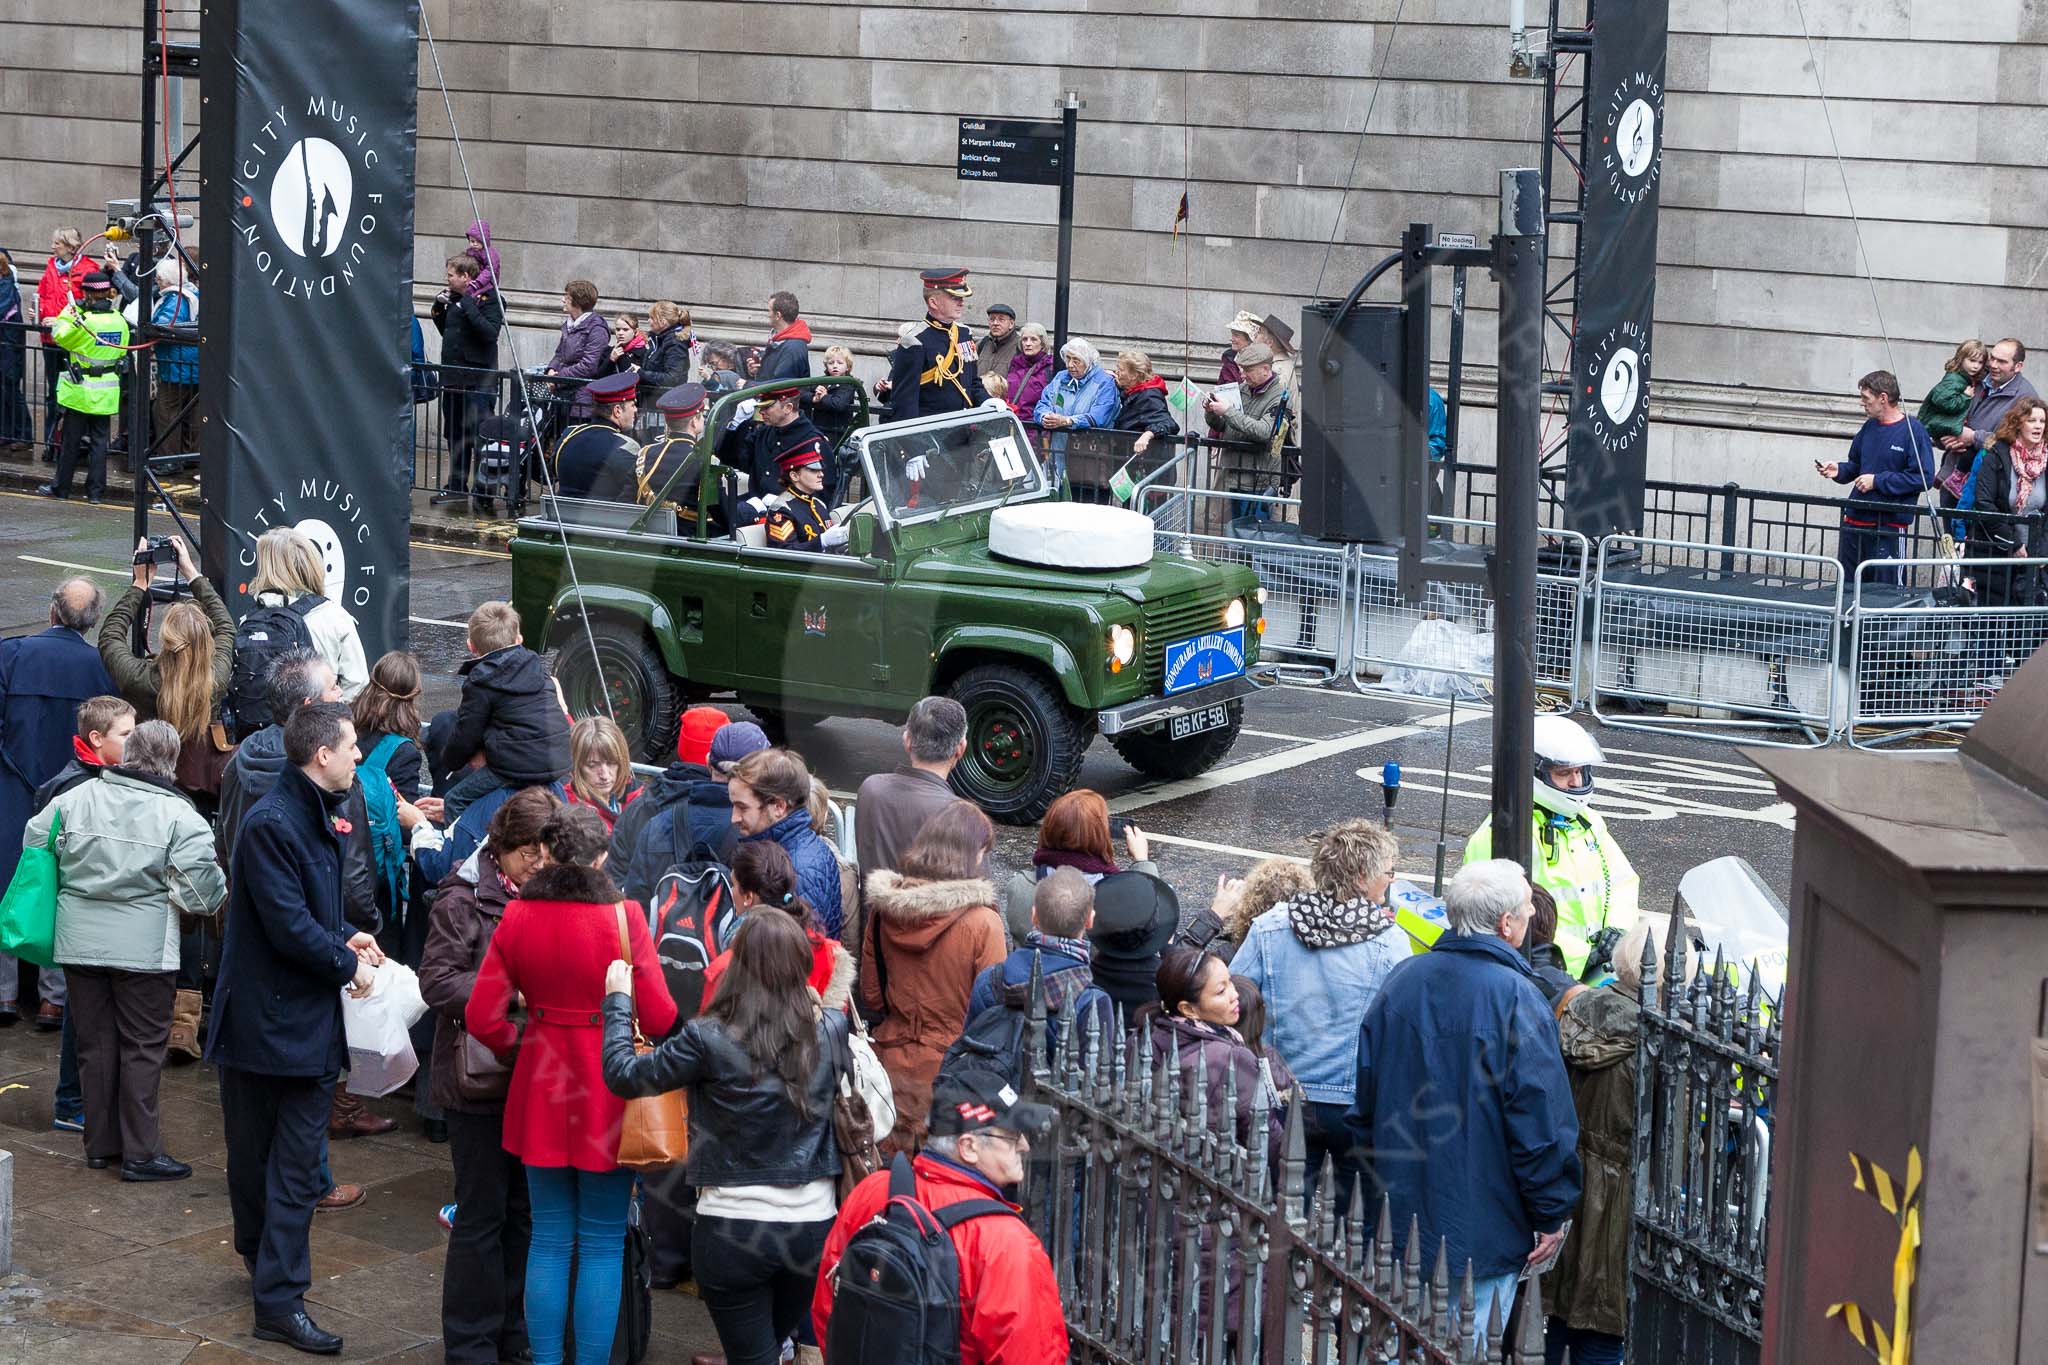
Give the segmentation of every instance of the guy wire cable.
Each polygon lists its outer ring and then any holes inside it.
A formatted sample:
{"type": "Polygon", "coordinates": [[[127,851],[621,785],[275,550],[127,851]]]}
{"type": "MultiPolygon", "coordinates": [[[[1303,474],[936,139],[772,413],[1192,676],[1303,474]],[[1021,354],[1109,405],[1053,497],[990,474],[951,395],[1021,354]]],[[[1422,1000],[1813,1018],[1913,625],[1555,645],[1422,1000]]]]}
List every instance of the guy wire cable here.
{"type": "Polygon", "coordinates": [[[1353,155],[1340,196],[1312,297],[1321,298],[1324,278],[1336,239],[1341,229],[1342,216],[1361,156],[1367,131],[1390,56],[1394,38],[1399,29],[1406,0],[1398,0],[1393,18],[1386,32],[1386,40],[1373,80],[1366,111],[1358,132],[1353,155]]]}
{"type": "MultiPolygon", "coordinates": [[[[1892,342],[1886,325],[1870,259],[1864,241],[1860,222],[1832,117],[1819,62],[1801,0],[1793,1],[1800,22],[1809,65],[1813,73],[1824,121],[1852,225],[1860,269],[1870,292],[1875,318],[1891,372],[1896,376],[1898,369],[1892,342]]],[[[1928,453],[1930,485],[1923,491],[1923,499],[1939,536],[1946,538],[1947,533],[1942,521],[1940,504],[1932,481],[1940,463],[1930,445],[1928,453]]],[[[1920,453],[1916,450],[1914,456],[1917,462],[1920,453]]]]}
{"type": "MultiPolygon", "coordinates": [[[[448,121],[450,132],[474,221],[483,221],[439,55],[426,5],[419,8],[422,31],[426,38],[448,121]]],[[[575,563],[571,537],[565,524],[560,527],[564,561],[578,605],[578,615],[595,673],[596,688],[607,717],[616,723],[611,699],[575,563]]],[[[502,330],[513,361],[512,370],[525,413],[531,418],[534,409],[514,330],[508,325],[502,330]]],[[[549,496],[560,498],[544,450],[537,450],[543,484],[549,496]]],[[[500,307],[503,311],[502,277],[493,272],[500,287],[500,307]]],[[[486,241],[487,256],[493,248],[486,241]]],[[[536,447],[540,445],[536,426],[536,447]]]]}

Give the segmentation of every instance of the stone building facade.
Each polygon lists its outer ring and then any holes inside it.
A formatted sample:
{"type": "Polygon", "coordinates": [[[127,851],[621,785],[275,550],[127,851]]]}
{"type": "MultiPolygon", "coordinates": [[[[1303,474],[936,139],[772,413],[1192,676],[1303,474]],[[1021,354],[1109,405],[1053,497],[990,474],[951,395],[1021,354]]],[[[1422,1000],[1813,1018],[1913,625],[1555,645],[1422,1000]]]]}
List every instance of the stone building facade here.
{"type": "MultiPolygon", "coordinates": [[[[868,369],[919,306],[915,270],[939,263],[971,267],[979,305],[1005,300],[1026,319],[1052,322],[1056,191],[955,178],[958,116],[1049,118],[1063,89],[1082,96],[1072,329],[1109,348],[1132,341],[1206,379],[1237,309],[1295,311],[1306,296],[1341,293],[1412,218],[1482,234],[1493,220],[1496,171],[1539,156],[1541,86],[1508,78],[1505,0],[906,0],[898,5],[761,0],[425,0],[449,100],[422,43],[417,268],[424,299],[473,215],[461,159],[500,242],[509,297],[522,309],[521,358],[543,359],[558,290],[572,276],[596,280],[610,308],[673,297],[694,309],[700,333],[760,340],[770,291],[793,289],[820,340],[852,342],[868,369]],[[1190,218],[1171,231],[1184,189],[1190,218]]],[[[2042,335],[2048,235],[2048,1],[1803,0],[1810,49],[1793,0],[1672,0],[1651,474],[1822,490],[1806,462],[1853,428],[1855,377],[1894,363],[1909,396],[1925,392],[1959,338],[2042,335]],[[1815,67],[1844,160],[1833,158],[1815,67]]],[[[105,198],[133,192],[136,5],[17,0],[0,24],[0,235],[32,277],[52,222],[89,223],[105,198]]],[[[1491,290],[1475,288],[1466,454],[1490,451],[1491,290]]]]}

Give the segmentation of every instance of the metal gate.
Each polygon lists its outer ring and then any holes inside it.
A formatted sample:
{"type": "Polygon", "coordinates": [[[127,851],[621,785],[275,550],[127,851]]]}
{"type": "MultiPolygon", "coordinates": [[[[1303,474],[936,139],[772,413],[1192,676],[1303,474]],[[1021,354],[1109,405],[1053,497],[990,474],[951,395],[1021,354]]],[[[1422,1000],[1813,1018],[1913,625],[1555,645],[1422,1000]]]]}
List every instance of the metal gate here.
{"type": "Polygon", "coordinates": [[[1157,1066],[1144,1030],[1105,1041],[1093,1011],[1077,1029],[1069,999],[1059,1017],[1059,1046],[1047,1063],[1044,996],[1034,976],[1027,1047],[1033,1062],[1027,1098],[1055,1109],[1054,1131],[1031,1154],[1024,1213],[1053,1260],[1074,1360],[1090,1365],[1288,1365],[1390,1361],[1416,1365],[1541,1365],[1544,1321],[1539,1284],[1525,1292],[1507,1353],[1497,1344],[1511,1335],[1505,1323],[1475,1322],[1470,1272],[1452,1275],[1442,1244],[1425,1256],[1415,1225],[1397,1231],[1384,1200],[1371,1222],[1358,1196],[1347,1210],[1335,1209],[1328,1164],[1319,1189],[1306,1190],[1301,1106],[1287,1108],[1277,1161],[1267,1134],[1276,1107],[1267,1071],[1241,1128],[1233,1076],[1213,1113],[1204,1086],[1184,1084],[1177,1066],[1157,1066]]]}
{"type": "Polygon", "coordinates": [[[1765,996],[1753,969],[1739,996],[1736,969],[1692,959],[1681,916],[1673,915],[1661,959],[1652,940],[1646,942],[1640,995],[1641,1030],[1633,1161],[1635,1180],[1630,1240],[1631,1305],[1628,1338],[1631,1359],[1692,1365],[1755,1365],[1761,1358],[1771,1121],[1780,1039],[1777,1005],[1765,996]]]}

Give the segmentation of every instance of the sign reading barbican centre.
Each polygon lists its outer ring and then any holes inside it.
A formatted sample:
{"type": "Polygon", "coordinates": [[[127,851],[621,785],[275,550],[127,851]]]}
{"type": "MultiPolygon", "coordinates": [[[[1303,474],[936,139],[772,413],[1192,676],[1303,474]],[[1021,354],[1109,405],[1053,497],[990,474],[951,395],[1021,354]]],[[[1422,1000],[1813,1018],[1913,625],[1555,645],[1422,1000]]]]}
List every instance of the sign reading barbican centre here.
{"type": "Polygon", "coordinates": [[[201,250],[209,268],[200,348],[206,421],[200,438],[207,568],[235,612],[248,610],[258,537],[275,527],[304,532],[321,552],[328,594],[355,616],[369,658],[405,643],[413,431],[410,348],[418,13],[416,0],[358,0],[346,5],[282,5],[251,0],[213,0],[202,34],[202,62],[232,79],[210,83],[201,123],[207,147],[233,150],[209,161],[202,191],[201,250]]]}
{"type": "Polygon", "coordinates": [[[1062,182],[1063,126],[1059,121],[1037,121],[960,117],[956,179],[1058,186],[1062,182]]]}

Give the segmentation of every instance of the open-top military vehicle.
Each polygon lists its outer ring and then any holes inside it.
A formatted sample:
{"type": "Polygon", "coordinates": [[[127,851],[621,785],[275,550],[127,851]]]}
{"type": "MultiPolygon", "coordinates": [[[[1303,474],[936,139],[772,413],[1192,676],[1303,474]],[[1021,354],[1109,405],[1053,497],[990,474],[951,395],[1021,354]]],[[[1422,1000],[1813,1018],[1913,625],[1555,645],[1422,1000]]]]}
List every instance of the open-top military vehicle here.
{"type": "Polygon", "coordinates": [[[985,407],[855,431],[842,452],[857,499],[834,516],[849,532],[842,550],[772,548],[758,526],[717,533],[739,476],[713,460],[714,437],[759,386],[722,397],[687,463],[674,471],[652,506],[549,499],[513,539],[513,596],[528,642],[551,650],[569,707],[579,715],[610,709],[644,761],[667,761],[685,704],[732,695],[781,740],[801,746],[801,730],[831,717],[875,717],[897,722],[921,695],[951,695],[968,712],[968,752],[951,779],[955,790],[1003,821],[1032,822],[1071,784],[1097,732],[1147,775],[1180,779],[1208,770],[1233,747],[1258,654],[1264,595],[1251,568],[1156,553],[1150,520],[1123,509],[1061,501],[1022,426],[1008,409],[985,407]]]}

